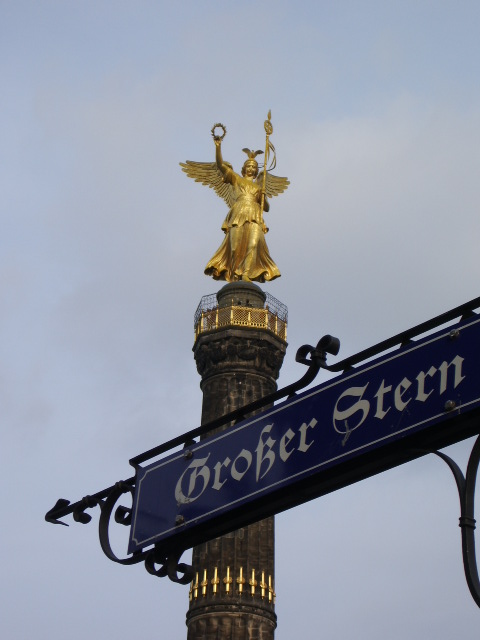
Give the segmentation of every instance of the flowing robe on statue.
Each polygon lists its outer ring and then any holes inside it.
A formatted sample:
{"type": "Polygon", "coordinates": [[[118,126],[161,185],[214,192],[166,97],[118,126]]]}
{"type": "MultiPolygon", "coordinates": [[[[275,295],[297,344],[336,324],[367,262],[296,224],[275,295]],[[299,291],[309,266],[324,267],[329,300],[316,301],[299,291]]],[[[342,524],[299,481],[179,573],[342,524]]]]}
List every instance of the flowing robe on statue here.
{"type": "Polygon", "coordinates": [[[205,274],[212,276],[215,280],[238,281],[242,278],[262,282],[275,279],[280,276],[280,272],[270,256],[265,239],[266,228],[264,224],[261,209],[261,187],[258,182],[242,177],[229,168],[223,177],[225,182],[231,183],[234,191],[235,201],[222,226],[225,236],[221,245],[205,268],[205,274]]]}

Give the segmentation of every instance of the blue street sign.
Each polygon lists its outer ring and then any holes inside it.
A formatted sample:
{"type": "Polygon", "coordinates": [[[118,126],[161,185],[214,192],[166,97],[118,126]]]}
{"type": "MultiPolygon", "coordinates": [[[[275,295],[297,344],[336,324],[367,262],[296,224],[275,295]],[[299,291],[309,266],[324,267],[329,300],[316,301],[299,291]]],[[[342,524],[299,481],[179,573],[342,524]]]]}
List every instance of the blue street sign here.
{"type": "Polygon", "coordinates": [[[129,548],[130,554],[155,543],[173,546],[178,539],[191,546],[207,536],[211,537],[326,493],[424,454],[422,447],[447,445],[480,430],[471,424],[480,405],[480,319],[472,319],[428,336],[326,382],[184,450],[137,470],[129,548]]]}

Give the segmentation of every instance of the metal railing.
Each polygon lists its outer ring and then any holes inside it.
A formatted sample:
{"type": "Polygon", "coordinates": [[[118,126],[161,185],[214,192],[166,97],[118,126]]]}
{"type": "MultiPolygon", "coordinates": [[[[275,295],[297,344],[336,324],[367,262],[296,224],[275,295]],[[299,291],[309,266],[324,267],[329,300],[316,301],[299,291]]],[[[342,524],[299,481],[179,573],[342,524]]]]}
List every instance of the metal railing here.
{"type": "Polygon", "coordinates": [[[201,333],[217,330],[222,327],[233,326],[267,329],[286,342],[287,336],[287,307],[271,295],[267,294],[264,308],[258,308],[247,306],[230,305],[223,307],[218,306],[215,293],[203,297],[195,313],[194,321],[195,341],[201,333]]]}

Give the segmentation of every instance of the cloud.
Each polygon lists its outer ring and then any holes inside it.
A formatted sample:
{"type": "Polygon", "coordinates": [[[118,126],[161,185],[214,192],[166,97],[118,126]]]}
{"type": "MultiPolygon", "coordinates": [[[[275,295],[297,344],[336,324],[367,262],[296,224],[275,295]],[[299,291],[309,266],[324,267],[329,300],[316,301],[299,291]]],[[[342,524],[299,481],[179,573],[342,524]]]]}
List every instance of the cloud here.
{"type": "MultiPolygon", "coordinates": [[[[400,10],[370,2],[367,8],[263,2],[221,9],[212,3],[171,5],[143,2],[133,11],[124,3],[113,11],[110,3],[42,8],[42,21],[30,2],[9,9],[3,28],[5,95],[1,108],[3,198],[0,277],[0,398],[4,505],[8,506],[4,563],[6,614],[1,624],[10,635],[73,639],[114,633],[120,639],[136,633],[141,619],[144,633],[183,638],[187,594],[183,588],[149,577],[143,568],[118,567],[103,558],[94,526],[53,527],[43,522],[44,513],[60,495],[74,500],[132,474],[128,458],[199,424],[201,393],[192,353],[194,311],[202,295],[215,292],[220,286],[203,275],[204,266],[221,241],[226,205],[210,190],[187,179],[177,164],[185,160],[214,160],[210,129],[215,120],[228,125],[223,155],[239,169],[244,146],[263,147],[265,114],[272,108],[278,173],[292,180],[288,191],[270,203],[268,246],[283,276],[264,288],[289,306],[289,346],[279,385],[301,378],[305,367],[294,362],[295,348],[331,332],[342,340],[340,359],[478,295],[479,107],[474,7],[451,10],[406,4],[400,10]],[[19,615],[21,602],[29,601],[29,616],[19,615]]],[[[461,632],[466,639],[475,637],[477,612],[466,590],[460,558],[457,497],[452,479],[439,461],[425,458],[281,515],[277,527],[278,640],[298,632],[298,618],[332,636],[359,634],[371,639],[433,636],[445,640],[461,632]]],[[[467,444],[458,444],[452,453],[465,462],[467,444]]]]}

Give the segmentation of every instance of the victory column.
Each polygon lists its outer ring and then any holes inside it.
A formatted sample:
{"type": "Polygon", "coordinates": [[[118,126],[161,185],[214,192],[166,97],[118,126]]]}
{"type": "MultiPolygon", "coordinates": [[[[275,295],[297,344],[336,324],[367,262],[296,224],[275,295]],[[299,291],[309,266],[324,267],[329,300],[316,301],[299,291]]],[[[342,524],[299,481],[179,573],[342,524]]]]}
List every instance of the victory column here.
{"type": "MultiPolygon", "coordinates": [[[[264,235],[268,232],[262,214],[269,211],[268,199],[285,191],[289,184],[288,179],[275,176],[269,171],[276,165],[275,150],[269,139],[273,130],[270,111],[264,124],[266,136],[264,166],[260,172],[256,158],[264,152],[242,149],[248,155],[239,176],[222,157],[221,144],[227,129],[220,123],[211,128],[215,146],[215,163],[188,162],[181,164],[183,171],[190,177],[214,189],[230,208],[222,226],[225,238],[205,268],[206,275],[227,283],[217,294],[203,297],[195,315],[195,343],[193,349],[203,394],[202,425],[212,420],[275,391],[276,383],[286,350],[287,308],[253,282],[271,281],[281,275],[270,255],[264,235]]],[[[188,640],[209,640],[220,639],[237,640],[273,640],[276,624],[274,578],[274,518],[272,517],[195,547],[193,551],[194,579],[190,587],[187,618],[188,640]]]]}

